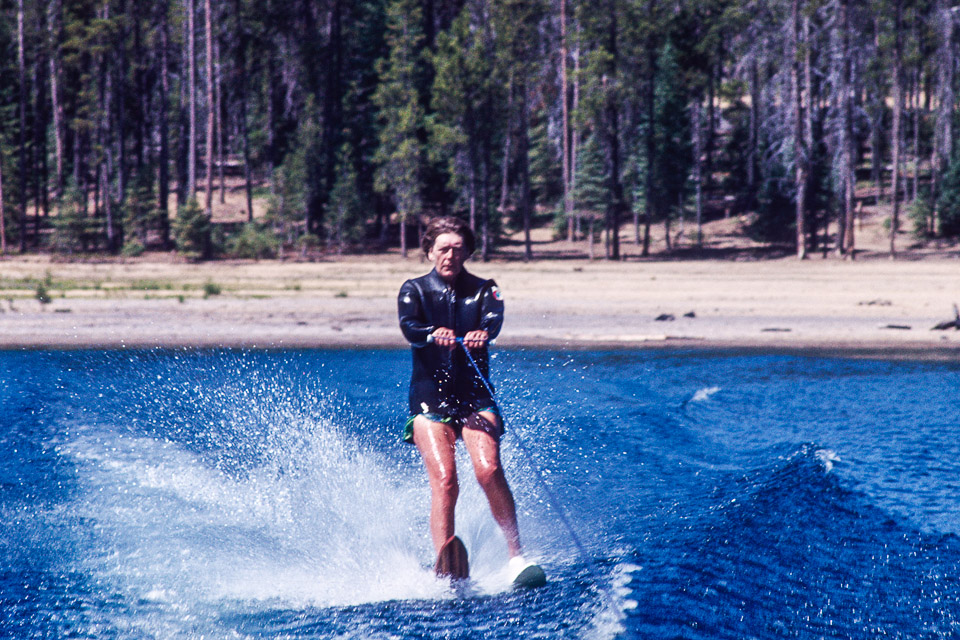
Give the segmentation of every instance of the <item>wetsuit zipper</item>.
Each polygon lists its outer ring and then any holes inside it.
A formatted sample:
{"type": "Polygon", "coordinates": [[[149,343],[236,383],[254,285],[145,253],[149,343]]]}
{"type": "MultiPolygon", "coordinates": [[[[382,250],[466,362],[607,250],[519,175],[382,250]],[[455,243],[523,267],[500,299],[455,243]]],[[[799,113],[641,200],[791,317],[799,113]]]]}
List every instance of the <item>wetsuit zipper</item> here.
{"type": "MultiPolygon", "coordinates": [[[[457,323],[456,300],[456,294],[454,286],[447,284],[448,302],[449,307],[448,309],[451,327],[456,337],[457,335],[457,323]]],[[[454,352],[450,354],[450,377],[453,390],[457,388],[457,376],[455,359],[456,355],[454,352]]]]}

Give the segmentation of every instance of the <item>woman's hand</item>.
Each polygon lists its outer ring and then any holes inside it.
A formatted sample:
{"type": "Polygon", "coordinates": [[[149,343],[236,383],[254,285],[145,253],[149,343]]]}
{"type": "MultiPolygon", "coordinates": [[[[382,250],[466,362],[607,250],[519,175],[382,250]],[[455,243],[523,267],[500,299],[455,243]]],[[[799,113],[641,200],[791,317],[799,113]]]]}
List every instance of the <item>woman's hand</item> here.
{"type": "Polygon", "coordinates": [[[439,346],[448,347],[452,347],[456,345],[456,336],[453,330],[445,327],[440,327],[433,331],[431,335],[433,342],[439,346]]]}
{"type": "Polygon", "coordinates": [[[486,346],[489,340],[489,335],[487,331],[483,330],[477,330],[466,333],[463,340],[464,345],[470,349],[480,349],[486,346]]]}

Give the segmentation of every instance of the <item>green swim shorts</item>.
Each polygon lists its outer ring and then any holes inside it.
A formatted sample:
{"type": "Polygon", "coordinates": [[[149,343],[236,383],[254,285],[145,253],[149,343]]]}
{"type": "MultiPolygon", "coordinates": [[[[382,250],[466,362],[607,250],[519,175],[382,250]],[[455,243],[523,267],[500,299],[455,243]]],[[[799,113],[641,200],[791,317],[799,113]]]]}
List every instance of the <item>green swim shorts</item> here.
{"type": "Polygon", "coordinates": [[[458,413],[447,415],[435,412],[426,412],[419,414],[410,415],[405,422],[402,437],[403,441],[408,443],[413,444],[413,422],[418,415],[422,415],[428,419],[435,422],[439,422],[450,425],[454,430],[459,439],[463,428],[463,421],[471,414],[481,412],[487,412],[492,413],[499,418],[500,426],[500,431],[498,438],[503,434],[504,429],[502,416],[499,409],[496,405],[485,406],[467,414],[458,413]]]}

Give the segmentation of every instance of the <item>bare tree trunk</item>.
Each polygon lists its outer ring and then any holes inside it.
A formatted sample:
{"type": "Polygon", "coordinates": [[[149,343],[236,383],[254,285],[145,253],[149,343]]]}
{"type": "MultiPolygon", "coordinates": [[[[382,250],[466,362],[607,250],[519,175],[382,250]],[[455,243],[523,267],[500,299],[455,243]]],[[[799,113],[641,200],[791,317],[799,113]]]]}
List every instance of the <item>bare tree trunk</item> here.
{"type": "Polygon", "coordinates": [[[214,173],[214,156],[215,110],[213,64],[213,42],[211,0],[205,0],[204,12],[205,16],[205,50],[207,119],[206,126],[206,171],[207,175],[206,196],[206,215],[208,219],[212,217],[212,208],[214,173]]]}
{"type": "MultiPolygon", "coordinates": [[[[32,71],[33,75],[32,82],[34,97],[33,141],[31,153],[31,170],[33,177],[34,219],[33,243],[34,247],[39,246],[41,233],[41,215],[46,216],[49,212],[48,189],[49,177],[46,134],[47,130],[46,95],[46,88],[42,71],[46,65],[44,49],[40,46],[32,71]]],[[[45,25],[41,25],[41,30],[45,30],[45,25]]]]}
{"type": "Polygon", "coordinates": [[[26,140],[26,107],[27,97],[24,36],[24,5],[23,0],[18,0],[17,27],[18,49],[19,99],[19,140],[20,210],[20,252],[24,253],[26,249],[27,225],[26,217],[27,205],[27,163],[26,140]]]}
{"type": "Polygon", "coordinates": [[[567,224],[567,238],[570,243],[574,240],[574,228],[570,165],[570,131],[567,60],[568,54],[566,12],[567,0],[559,0],[560,4],[560,64],[562,119],[562,163],[563,185],[563,209],[567,224]]]}
{"type": "MultiPolygon", "coordinates": [[[[912,179],[911,201],[916,201],[918,196],[919,186],[920,162],[919,140],[920,136],[920,112],[921,108],[920,91],[920,83],[919,70],[915,68],[912,72],[914,91],[914,96],[912,108],[913,144],[913,151],[914,167],[912,179]]],[[[915,19],[914,26],[918,22],[915,19]]]]}
{"type": "Polygon", "coordinates": [[[187,147],[187,182],[186,197],[188,201],[196,197],[196,76],[195,27],[194,23],[195,15],[195,0],[186,0],[187,20],[187,53],[188,57],[187,66],[188,78],[187,82],[188,88],[188,122],[189,120],[187,147]]]}
{"type": "Polygon", "coordinates": [[[512,78],[508,83],[508,102],[506,111],[508,120],[504,139],[502,168],[501,191],[499,207],[502,216],[506,216],[509,197],[509,176],[510,170],[511,150],[513,134],[511,121],[514,104],[514,88],[512,78]]]}
{"type": "Polygon", "coordinates": [[[215,68],[215,104],[217,144],[218,171],[220,198],[220,203],[225,205],[225,160],[224,155],[226,135],[224,124],[224,118],[221,75],[221,63],[219,42],[215,40],[214,44],[215,68]]]}
{"type": "Polygon", "coordinates": [[[169,132],[168,127],[169,73],[168,48],[168,2],[164,0],[160,8],[161,21],[159,27],[160,45],[160,88],[161,94],[159,98],[159,155],[158,194],[160,217],[160,244],[165,248],[169,247],[170,241],[169,202],[169,132]]]}
{"type": "MultiPolygon", "coordinates": [[[[606,117],[605,130],[608,170],[608,182],[607,227],[610,237],[610,250],[608,257],[613,260],[619,260],[621,256],[620,251],[619,233],[624,201],[621,177],[622,163],[620,145],[620,108],[612,95],[608,92],[605,107],[606,117]]],[[[619,54],[620,19],[616,12],[616,4],[611,2],[610,9],[608,50],[610,54],[609,74],[611,82],[615,82],[618,74],[619,54]]]]}
{"type": "Polygon", "coordinates": [[[235,8],[237,24],[240,25],[239,41],[237,47],[237,59],[235,72],[237,76],[237,86],[239,106],[239,121],[243,152],[245,189],[248,222],[253,222],[252,189],[252,179],[250,161],[250,152],[247,119],[247,98],[246,61],[248,42],[248,36],[243,23],[241,0],[235,0],[235,8]]]}
{"type": "MultiPolygon", "coordinates": [[[[653,132],[653,124],[655,117],[655,86],[657,61],[656,50],[652,42],[647,42],[647,72],[646,85],[644,89],[644,107],[648,124],[644,136],[644,140],[647,162],[645,178],[645,211],[644,234],[641,255],[645,257],[649,255],[651,225],[654,216],[655,198],[653,194],[653,179],[652,164],[655,152],[655,142],[653,132]]],[[[649,18],[652,22],[656,0],[648,0],[647,6],[649,18]]]]}
{"type": "Polygon", "coordinates": [[[59,47],[60,13],[59,0],[51,0],[48,6],[48,28],[50,43],[49,72],[50,76],[52,123],[53,127],[56,173],[54,198],[57,203],[58,213],[60,209],[60,200],[64,191],[63,134],[63,113],[59,93],[59,47]]]}
{"type": "Polygon", "coordinates": [[[697,248],[702,247],[703,182],[702,178],[703,166],[702,95],[696,95],[691,102],[691,122],[693,150],[693,178],[695,190],[696,221],[697,229],[697,248]]]}
{"type": "Polygon", "coordinates": [[[519,102],[519,118],[517,154],[520,189],[520,204],[524,235],[525,248],[524,255],[525,262],[533,259],[531,235],[532,202],[529,166],[529,100],[527,94],[528,89],[526,82],[521,81],[518,88],[519,102]]]}
{"type": "Polygon", "coordinates": [[[939,234],[939,208],[938,203],[941,177],[952,154],[952,126],[954,103],[954,93],[953,89],[955,56],[953,46],[953,24],[952,11],[945,0],[938,0],[936,8],[937,38],[938,42],[937,55],[937,86],[938,102],[935,132],[931,163],[932,167],[932,189],[931,198],[934,204],[930,231],[935,234],[939,234]]]}
{"type": "MultiPolygon", "coordinates": [[[[100,141],[101,153],[98,164],[99,184],[100,197],[103,205],[103,214],[105,219],[107,250],[112,252],[118,249],[111,188],[113,172],[113,147],[111,137],[110,98],[112,94],[112,76],[110,66],[108,62],[109,54],[105,52],[101,54],[100,65],[100,78],[99,111],[100,115],[98,136],[100,141]]],[[[110,19],[109,5],[105,4],[102,9],[101,19],[105,21],[110,19]]]]}
{"type": "Polygon", "coordinates": [[[853,82],[850,49],[850,39],[849,0],[839,0],[838,5],[839,13],[839,50],[836,54],[838,85],[838,105],[840,113],[840,152],[841,156],[840,179],[843,192],[843,205],[838,224],[838,238],[836,248],[836,255],[852,255],[854,243],[854,211],[853,207],[855,182],[854,165],[855,157],[853,125],[853,82]]]}
{"type": "MultiPolygon", "coordinates": [[[[116,58],[111,70],[114,75],[114,90],[110,97],[115,113],[115,119],[117,150],[117,168],[116,172],[117,184],[117,201],[122,204],[126,196],[127,176],[125,97],[125,87],[127,70],[126,53],[126,0],[121,0],[119,10],[120,20],[118,24],[119,31],[116,42],[116,58]]],[[[118,231],[122,231],[118,223],[118,231]]],[[[117,239],[122,242],[122,236],[117,239]]],[[[120,249],[118,244],[114,249],[120,249]]]]}
{"type": "MultiPolygon", "coordinates": [[[[577,180],[577,157],[579,145],[579,131],[578,127],[573,125],[571,135],[570,162],[570,191],[571,203],[576,228],[574,233],[574,237],[581,232],[581,217],[575,205],[575,201],[577,180]]],[[[574,52],[574,78],[573,85],[572,106],[575,114],[579,108],[579,74],[580,70],[579,57],[579,39],[577,46],[574,52]]]]}
{"type": "Polygon", "coordinates": [[[902,0],[895,0],[894,13],[894,48],[892,96],[893,104],[893,116],[891,136],[892,150],[892,213],[890,223],[890,259],[896,258],[896,236],[899,225],[900,204],[899,191],[900,181],[901,127],[903,94],[902,83],[902,0]]]}
{"type": "Polygon", "coordinates": [[[816,218],[809,220],[811,177],[814,151],[815,147],[814,138],[814,111],[818,103],[818,98],[815,94],[812,65],[812,39],[810,29],[811,17],[805,14],[802,19],[802,39],[804,44],[803,69],[803,88],[804,100],[803,119],[804,151],[804,168],[806,177],[804,203],[806,218],[804,222],[804,230],[813,240],[813,249],[816,250],[817,238],[816,218]]]}
{"type": "Polygon", "coordinates": [[[746,205],[751,208],[754,204],[757,188],[757,172],[759,141],[759,122],[760,118],[759,114],[761,95],[757,60],[753,58],[750,64],[749,84],[751,97],[748,152],[747,163],[747,185],[750,201],[746,205]]]}
{"type": "Polygon", "coordinates": [[[6,226],[4,202],[3,187],[3,150],[1,145],[0,147],[0,255],[5,255],[7,250],[6,235],[6,226]]]}
{"type": "MultiPolygon", "coordinates": [[[[871,122],[871,154],[872,158],[871,177],[876,189],[876,201],[878,205],[884,197],[882,138],[882,130],[883,124],[885,95],[873,95],[869,97],[875,105],[876,112],[871,122]]],[[[874,51],[880,51],[882,47],[880,40],[881,27],[879,16],[874,16],[874,51]]]]}
{"type": "Polygon", "coordinates": [[[803,100],[799,54],[800,50],[800,0],[792,0],[791,18],[792,22],[790,49],[787,54],[791,64],[791,88],[793,104],[795,164],[796,212],[796,242],[797,258],[806,259],[806,227],[807,151],[805,147],[803,100]]]}

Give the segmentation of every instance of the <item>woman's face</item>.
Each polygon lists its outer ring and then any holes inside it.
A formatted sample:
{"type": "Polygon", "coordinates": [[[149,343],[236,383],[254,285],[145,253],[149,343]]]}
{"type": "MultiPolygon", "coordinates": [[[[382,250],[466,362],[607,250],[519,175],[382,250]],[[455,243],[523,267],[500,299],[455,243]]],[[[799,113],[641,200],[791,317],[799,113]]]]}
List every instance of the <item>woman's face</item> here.
{"type": "Polygon", "coordinates": [[[449,284],[453,283],[462,270],[467,254],[463,238],[457,233],[448,232],[439,235],[427,255],[442,279],[449,284]]]}

